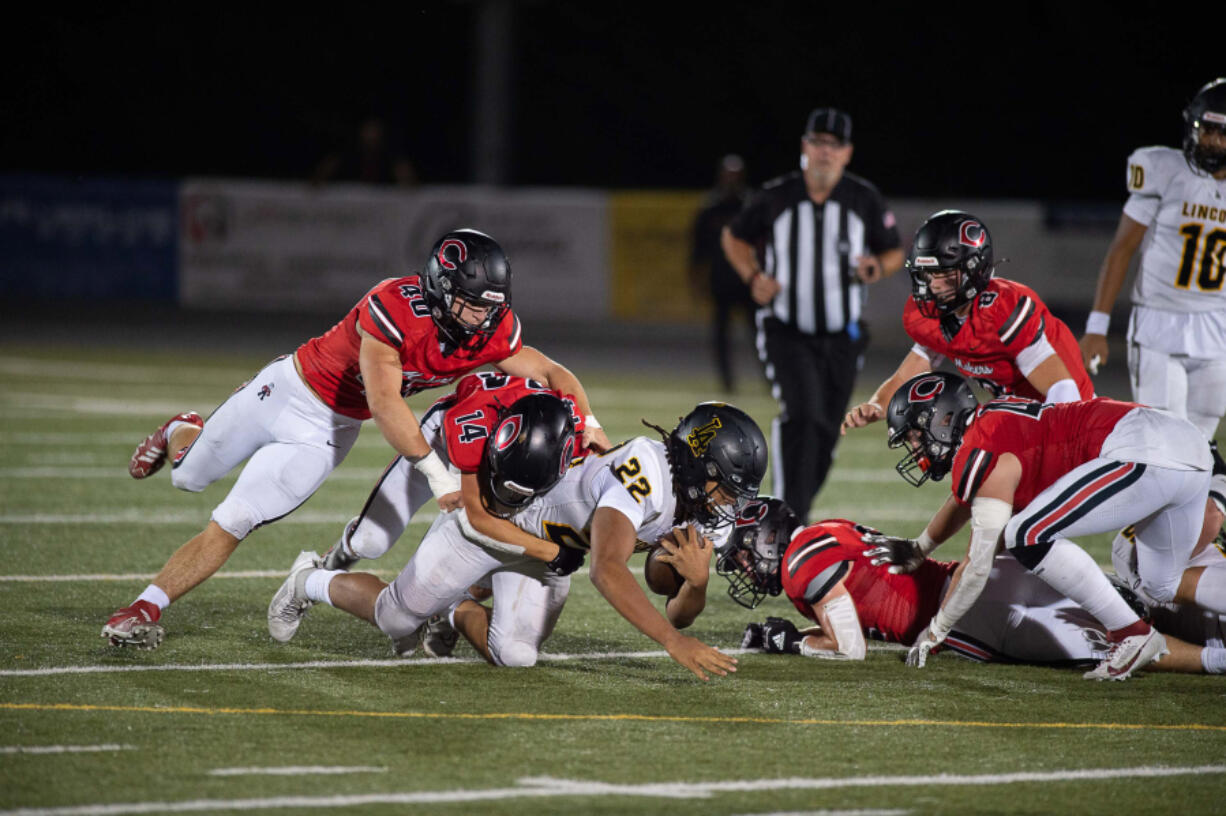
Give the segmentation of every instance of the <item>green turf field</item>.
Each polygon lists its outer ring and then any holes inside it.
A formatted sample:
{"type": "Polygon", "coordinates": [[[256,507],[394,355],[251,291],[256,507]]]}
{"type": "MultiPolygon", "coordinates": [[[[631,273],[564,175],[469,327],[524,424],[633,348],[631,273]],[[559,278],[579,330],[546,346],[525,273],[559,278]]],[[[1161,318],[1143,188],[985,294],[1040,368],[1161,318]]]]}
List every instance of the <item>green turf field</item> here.
{"type": "MultiPolygon", "coordinates": [[[[107,647],[97,634],[111,610],[132,600],[172,550],[200,529],[232,480],[195,495],[174,491],[165,472],[141,483],[126,476],[126,461],[137,441],[172,413],[191,408],[207,413],[265,360],[221,355],[187,363],[176,356],[87,350],[59,351],[9,346],[0,354],[0,813],[114,814],[275,810],[292,813],[703,814],[832,813],[1221,813],[1226,807],[1226,678],[1144,674],[1124,684],[1092,684],[1073,671],[973,664],[940,654],[921,671],[905,669],[899,649],[873,648],[863,665],[743,654],[736,675],[704,684],[692,678],[607,606],[581,571],[545,659],[533,670],[492,669],[462,645],[452,660],[392,660],[388,642],[375,628],[326,607],[313,610],[292,644],[276,644],[265,633],[266,604],[299,549],[325,550],[358,509],[390,453],[372,425],[321,491],[293,516],[251,535],[221,573],[166,611],[167,640],[157,652],[121,652],[107,647]]],[[[913,489],[897,477],[879,425],[847,439],[816,511],[914,535],[945,495],[945,483],[913,489]]],[[[705,379],[606,376],[580,370],[611,439],[642,433],[640,416],[667,426],[696,402],[714,395],[705,379]]],[[[733,650],[747,621],[790,611],[780,598],[750,614],[725,597],[723,580],[713,575],[709,603],[692,634],[733,650]]],[[[374,566],[389,577],[407,560],[426,523],[417,522],[399,546],[374,566]]],[[[735,400],[766,426],[774,407],[764,390],[735,400]]],[[[1081,541],[1106,565],[1108,541],[1081,541]]],[[[965,538],[943,548],[942,557],[961,557],[965,538]]]]}

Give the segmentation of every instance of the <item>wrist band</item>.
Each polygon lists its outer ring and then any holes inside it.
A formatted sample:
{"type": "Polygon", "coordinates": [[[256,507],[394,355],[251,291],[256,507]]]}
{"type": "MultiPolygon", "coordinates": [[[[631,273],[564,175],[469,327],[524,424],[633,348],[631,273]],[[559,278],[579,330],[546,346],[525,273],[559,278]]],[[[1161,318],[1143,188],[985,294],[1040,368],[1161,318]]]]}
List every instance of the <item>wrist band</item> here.
{"type": "Polygon", "coordinates": [[[593,414],[588,414],[584,416],[585,427],[591,429],[600,429],[602,426],[593,414]]]}
{"type": "Polygon", "coordinates": [[[929,535],[926,529],[915,539],[918,550],[925,556],[932,552],[938,545],[929,535]]]}
{"type": "Polygon", "coordinates": [[[1110,321],[1110,313],[1099,311],[1091,311],[1086,322],[1085,334],[1107,335],[1110,321]]]}

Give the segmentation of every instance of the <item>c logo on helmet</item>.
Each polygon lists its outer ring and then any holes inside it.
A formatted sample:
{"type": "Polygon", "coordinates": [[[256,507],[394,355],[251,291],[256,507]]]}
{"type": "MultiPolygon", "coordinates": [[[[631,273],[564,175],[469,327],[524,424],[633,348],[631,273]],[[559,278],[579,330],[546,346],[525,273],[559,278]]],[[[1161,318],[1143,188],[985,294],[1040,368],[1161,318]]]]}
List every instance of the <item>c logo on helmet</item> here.
{"type": "Polygon", "coordinates": [[[686,437],[686,441],[694,456],[699,457],[705,454],[711,441],[716,436],[716,430],[723,427],[719,417],[713,417],[709,422],[693,429],[686,437]]]}
{"type": "Polygon", "coordinates": [[[944,390],[945,381],[939,377],[923,378],[912,385],[909,391],[908,398],[909,402],[914,403],[931,401],[944,390]]]}
{"type": "Polygon", "coordinates": [[[506,418],[499,426],[492,441],[497,451],[503,451],[510,447],[519,436],[522,426],[522,414],[515,414],[506,418]]]}
{"type": "Polygon", "coordinates": [[[458,268],[457,264],[447,257],[447,250],[454,247],[457,251],[458,261],[462,263],[467,260],[467,247],[463,242],[457,239],[448,239],[442,242],[437,255],[437,259],[441,267],[449,270],[454,271],[458,268]]]}
{"type": "Polygon", "coordinates": [[[986,231],[980,223],[973,221],[964,221],[960,226],[959,243],[965,246],[978,249],[983,247],[986,241],[986,231]]]}
{"type": "Polygon", "coordinates": [[[741,512],[736,519],[734,523],[735,527],[739,528],[743,527],[754,526],[762,522],[767,514],[768,508],[766,502],[750,502],[741,512]]]}

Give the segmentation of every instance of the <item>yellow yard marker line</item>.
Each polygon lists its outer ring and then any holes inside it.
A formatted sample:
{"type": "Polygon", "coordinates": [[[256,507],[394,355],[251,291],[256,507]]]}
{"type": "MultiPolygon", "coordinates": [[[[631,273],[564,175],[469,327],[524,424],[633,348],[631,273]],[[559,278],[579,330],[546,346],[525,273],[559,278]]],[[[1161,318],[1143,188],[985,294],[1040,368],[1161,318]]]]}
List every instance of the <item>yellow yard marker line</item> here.
{"type": "Polygon", "coordinates": [[[624,721],[703,724],[738,724],[869,727],[929,727],[1031,729],[1075,729],[1141,731],[1193,731],[1226,732],[1226,725],[1194,723],[1174,724],[1066,722],[1002,722],[908,719],[882,720],[839,720],[800,718],[795,719],[758,717],[650,715],[636,714],[579,714],[524,712],[489,712],[485,713],[389,711],[327,710],[174,706],[126,706],[60,703],[0,703],[0,710],[19,711],[103,712],[205,715],[296,716],[440,720],[599,721],[624,721]]]}

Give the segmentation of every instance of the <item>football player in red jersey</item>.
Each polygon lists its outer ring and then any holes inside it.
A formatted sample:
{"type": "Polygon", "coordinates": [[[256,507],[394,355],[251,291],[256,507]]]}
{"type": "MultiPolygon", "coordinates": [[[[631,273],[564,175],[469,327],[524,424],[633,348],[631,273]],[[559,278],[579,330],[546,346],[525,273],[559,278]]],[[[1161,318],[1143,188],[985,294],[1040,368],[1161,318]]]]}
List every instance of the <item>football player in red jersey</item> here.
{"type": "Polygon", "coordinates": [[[424,274],[385,280],[370,290],[334,328],[302,345],[294,354],[273,361],[217,408],[205,423],[194,413],[177,415],[143,441],[128,464],[132,477],[145,478],[158,470],[173,451],[172,482],[178,488],[198,493],[250,457],[231,492],[213,512],[208,526],[174,553],[136,602],[113,613],[101,632],[113,644],[155,649],[165,634],[158,621],[164,608],[213,574],[253,529],[289,514],[313,494],[354,445],[362,422],[372,417],[389,444],[424,474],[442,510],[460,506],[459,482],[430,447],[403,397],[446,384],[483,365],[493,365],[508,374],[530,378],[574,396],[581,412],[589,418],[584,442],[600,449],[607,445],[580,383],[569,370],[522,342],[520,321],[511,310],[511,268],[500,246],[486,234],[466,229],[446,233],[433,245],[424,274]]]}
{"type": "Polygon", "coordinates": [[[1212,462],[1202,436],[1189,422],[1142,406],[1105,399],[1054,405],[1007,397],[979,406],[966,380],[954,374],[932,373],[913,378],[899,388],[887,410],[890,446],[908,449],[896,469],[913,485],[951,474],[952,495],[917,540],[890,540],[902,550],[889,560],[911,566],[970,520],[972,525],[969,553],[952,580],[942,606],[909,655],[909,665],[920,666],[981,593],[1002,535],[1008,552],[1063,595],[1078,603],[1106,626],[1113,646],[1107,658],[1087,678],[1122,679],[1166,651],[1161,637],[1122,602],[1088,554],[1069,538],[1135,526],[1141,586],[1154,600],[1189,603],[1226,613],[1226,587],[1207,576],[1184,574],[1200,534],[1212,462]]]}
{"type": "MultiPolygon", "coordinates": [[[[716,568],[730,580],[730,596],[752,609],[767,595],[783,593],[813,626],[800,630],[790,620],[776,617],[746,627],[742,647],[828,659],[864,659],[867,638],[910,645],[936,612],[957,563],[924,559],[912,573],[891,572],[874,565],[878,532],[839,518],[804,527],[781,500],[766,498],[746,508],[716,568]]],[[[1077,605],[1057,592],[1008,555],[995,558],[985,590],[946,638],[942,647],[974,661],[1024,663],[1058,666],[1093,665],[1106,656],[1110,645],[1101,624],[1077,605]]],[[[1153,666],[1164,671],[1226,674],[1226,648],[1204,645],[1220,635],[1221,621],[1184,609],[1188,625],[1178,625],[1172,615],[1161,609],[1163,625],[1177,628],[1190,642],[1175,638],[1163,627],[1172,654],[1153,666]]],[[[1141,602],[1124,586],[1119,592],[1134,606],[1141,602]]]]}
{"type": "Polygon", "coordinates": [[[971,214],[947,209],[930,216],[917,232],[905,263],[912,279],[912,293],[904,308],[903,325],[915,344],[893,375],[880,385],[868,401],[852,408],[845,417],[842,432],[878,421],[885,416],[884,408],[902,383],[912,377],[936,368],[947,357],[961,372],[997,396],[1013,394],[1054,404],[1093,398],[1094,388],[1084,368],[1076,338],[1063,322],[1056,318],[1032,289],[1016,282],[994,277],[994,249],[986,224],[971,214]]]}

